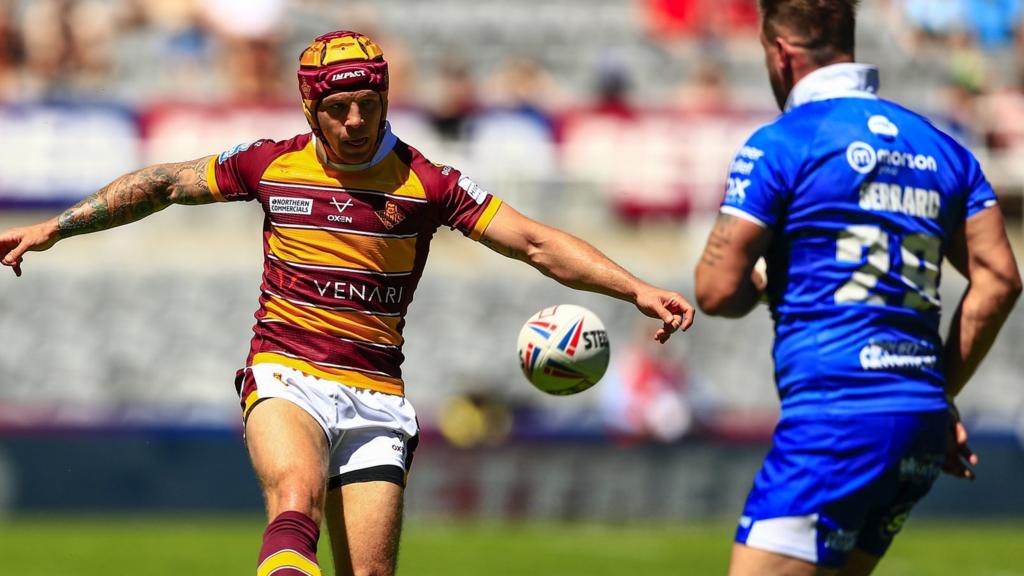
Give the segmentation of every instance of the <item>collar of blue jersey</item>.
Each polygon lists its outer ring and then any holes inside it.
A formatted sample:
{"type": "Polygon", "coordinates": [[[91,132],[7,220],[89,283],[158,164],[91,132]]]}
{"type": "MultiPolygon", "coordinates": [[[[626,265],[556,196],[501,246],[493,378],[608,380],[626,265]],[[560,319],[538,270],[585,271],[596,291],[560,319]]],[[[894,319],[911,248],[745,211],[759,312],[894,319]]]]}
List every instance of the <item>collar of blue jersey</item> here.
{"type": "Polygon", "coordinates": [[[396,144],[397,138],[393,133],[391,129],[390,122],[385,121],[384,135],[378,148],[371,161],[359,164],[340,164],[332,162],[326,158],[320,150],[320,146],[316,147],[319,156],[322,161],[332,168],[347,172],[364,170],[377,164],[385,158],[391,151],[396,144]]]}
{"type": "Polygon", "coordinates": [[[855,98],[876,99],[879,86],[879,73],[877,67],[871,65],[858,63],[839,63],[822,67],[808,74],[797,83],[790,93],[785,106],[785,112],[810,102],[838,98],[855,98]]]}

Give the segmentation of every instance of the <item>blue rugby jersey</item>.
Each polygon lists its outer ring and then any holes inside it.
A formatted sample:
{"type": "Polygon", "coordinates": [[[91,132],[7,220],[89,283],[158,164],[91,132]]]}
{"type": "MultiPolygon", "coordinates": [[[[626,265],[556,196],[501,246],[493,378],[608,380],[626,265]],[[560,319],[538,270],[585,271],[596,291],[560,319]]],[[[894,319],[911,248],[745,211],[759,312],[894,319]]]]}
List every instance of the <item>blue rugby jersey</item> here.
{"type": "Polygon", "coordinates": [[[783,116],[755,132],[734,158],[722,211],[757,223],[774,231],[767,256],[768,294],[775,323],[775,374],[784,416],[811,414],[931,411],[945,408],[938,286],[942,261],[949,239],[968,217],[996,203],[995,194],[972,154],[921,116],[876,96],[879,75],[875,67],[850,63],[827,66],[803,78],[792,91],[783,116]]]}

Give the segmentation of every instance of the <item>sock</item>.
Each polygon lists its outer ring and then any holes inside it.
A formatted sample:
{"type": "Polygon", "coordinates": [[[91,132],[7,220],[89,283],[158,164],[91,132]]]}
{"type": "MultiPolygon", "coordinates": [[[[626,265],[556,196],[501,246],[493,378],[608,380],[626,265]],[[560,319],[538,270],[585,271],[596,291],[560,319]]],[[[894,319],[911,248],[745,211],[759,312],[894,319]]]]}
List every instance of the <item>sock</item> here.
{"type": "Polygon", "coordinates": [[[318,525],[310,518],[302,513],[294,511],[286,511],[277,516],[265,529],[256,576],[322,576],[317,562],[316,549],[320,531],[318,525]]]}

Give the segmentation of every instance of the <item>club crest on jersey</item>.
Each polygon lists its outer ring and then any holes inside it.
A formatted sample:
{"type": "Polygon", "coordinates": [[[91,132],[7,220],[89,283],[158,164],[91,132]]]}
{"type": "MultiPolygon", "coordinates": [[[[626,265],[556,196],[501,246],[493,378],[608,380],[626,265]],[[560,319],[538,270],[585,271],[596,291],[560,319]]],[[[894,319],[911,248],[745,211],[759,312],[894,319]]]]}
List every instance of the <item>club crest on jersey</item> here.
{"type": "Polygon", "coordinates": [[[390,230],[396,226],[404,220],[406,216],[401,211],[396,203],[390,200],[386,202],[384,210],[380,210],[375,212],[378,217],[386,229],[390,230]]]}

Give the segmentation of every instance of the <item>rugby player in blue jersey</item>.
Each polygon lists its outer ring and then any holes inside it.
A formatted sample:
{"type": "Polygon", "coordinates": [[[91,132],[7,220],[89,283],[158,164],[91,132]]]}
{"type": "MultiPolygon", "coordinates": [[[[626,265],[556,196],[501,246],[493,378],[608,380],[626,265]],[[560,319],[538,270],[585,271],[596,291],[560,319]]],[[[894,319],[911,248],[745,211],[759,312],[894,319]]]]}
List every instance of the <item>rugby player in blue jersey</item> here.
{"type": "Polygon", "coordinates": [[[854,61],[855,0],[760,0],[762,39],[771,86],[783,115],[754,133],[732,162],[726,196],[696,271],[696,296],[705,314],[742,317],[766,296],[775,322],[774,363],[782,411],[770,451],[748,497],[736,532],[730,575],[870,574],[913,507],[928,491],[941,470],[969,480],[976,461],[952,403],[990,347],[1022,288],[996,196],[971,153],[919,115],[878,97],[878,70],[854,61]],[[969,280],[944,345],[939,332],[940,308],[938,286],[944,258],[969,280]],[[755,262],[766,259],[766,276],[755,271],[755,262]]]}

